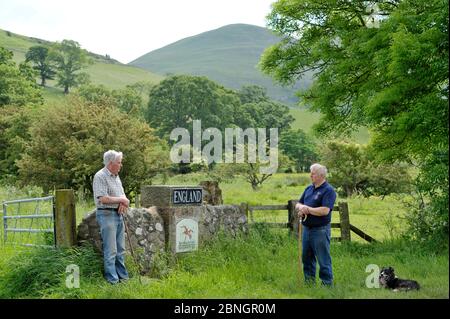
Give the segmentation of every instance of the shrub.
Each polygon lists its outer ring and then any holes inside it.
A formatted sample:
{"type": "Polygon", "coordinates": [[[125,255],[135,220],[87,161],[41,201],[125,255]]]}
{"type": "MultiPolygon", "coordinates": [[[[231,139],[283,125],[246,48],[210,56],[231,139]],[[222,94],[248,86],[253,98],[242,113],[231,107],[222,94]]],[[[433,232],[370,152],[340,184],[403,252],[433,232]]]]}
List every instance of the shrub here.
{"type": "Polygon", "coordinates": [[[409,205],[410,211],[408,215],[408,221],[410,228],[408,233],[410,237],[418,239],[422,242],[426,241],[441,250],[444,246],[448,248],[449,230],[449,182],[448,178],[449,174],[448,149],[444,152],[440,153],[431,153],[430,156],[421,168],[421,171],[416,181],[416,198],[413,205],[409,205]]]}
{"type": "Polygon", "coordinates": [[[165,144],[153,135],[153,130],[145,123],[129,117],[115,108],[86,102],[76,97],[70,97],[67,105],[62,105],[51,107],[42,112],[42,116],[32,124],[30,130],[32,138],[27,145],[22,159],[18,161],[19,177],[22,183],[40,186],[46,191],[55,188],[71,188],[91,194],[93,177],[97,171],[103,167],[102,158],[104,152],[110,148],[124,153],[123,168],[120,174],[126,194],[129,195],[167,166],[168,158],[165,144]]]}
{"type": "Polygon", "coordinates": [[[386,164],[377,162],[368,151],[366,146],[343,142],[331,141],[323,148],[321,156],[323,164],[328,168],[330,175],[329,179],[330,183],[334,185],[342,196],[350,196],[355,193],[359,193],[367,197],[373,195],[385,196],[392,193],[403,193],[408,191],[411,186],[411,180],[407,171],[408,167],[405,163],[398,163],[386,164]]]}

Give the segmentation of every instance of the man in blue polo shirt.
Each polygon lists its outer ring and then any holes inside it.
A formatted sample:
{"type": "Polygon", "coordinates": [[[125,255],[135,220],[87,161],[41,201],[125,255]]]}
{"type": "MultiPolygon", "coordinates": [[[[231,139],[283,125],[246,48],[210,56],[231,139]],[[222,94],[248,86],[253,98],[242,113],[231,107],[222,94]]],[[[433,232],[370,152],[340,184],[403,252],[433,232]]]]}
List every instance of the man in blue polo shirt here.
{"type": "Polygon", "coordinates": [[[318,164],[313,164],[310,168],[312,184],[307,187],[303,193],[296,207],[299,217],[304,219],[302,223],[303,234],[302,239],[302,257],[303,269],[306,283],[315,283],[316,271],[316,258],[320,266],[319,275],[323,285],[331,286],[333,282],[332,263],[330,253],[331,223],[331,214],[336,198],[336,193],[334,189],[326,180],[327,170],[325,166],[318,164]]]}

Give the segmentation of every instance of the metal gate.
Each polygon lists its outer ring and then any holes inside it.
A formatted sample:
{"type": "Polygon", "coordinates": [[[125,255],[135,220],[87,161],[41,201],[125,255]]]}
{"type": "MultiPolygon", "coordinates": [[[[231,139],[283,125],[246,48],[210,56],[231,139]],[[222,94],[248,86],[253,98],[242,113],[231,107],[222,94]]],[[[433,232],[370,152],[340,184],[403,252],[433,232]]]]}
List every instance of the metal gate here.
{"type": "Polygon", "coordinates": [[[35,246],[54,247],[56,242],[55,237],[55,213],[54,196],[46,196],[48,197],[35,198],[7,201],[3,201],[3,240],[5,244],[11,244],[27,246],[35,246]]]}

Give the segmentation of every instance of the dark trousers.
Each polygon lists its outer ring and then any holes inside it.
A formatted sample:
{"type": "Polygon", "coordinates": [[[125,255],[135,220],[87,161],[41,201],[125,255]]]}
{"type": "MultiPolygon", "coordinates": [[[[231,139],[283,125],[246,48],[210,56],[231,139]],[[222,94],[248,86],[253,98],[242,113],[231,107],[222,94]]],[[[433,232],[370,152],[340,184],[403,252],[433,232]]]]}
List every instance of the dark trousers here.
{"type": "Polygon", "coordinates": [[[319,264],[320,268],[319,273],[319,277],[324,285],[331,286],[333,281],[332,266],[332,262],[330,252],[331,225],[329,224],[319,227],[313,227],[303,226],[302,246],[302,255],[303,269],[306,283],[315,283],[316,271],[316,260],[319,264]]]}

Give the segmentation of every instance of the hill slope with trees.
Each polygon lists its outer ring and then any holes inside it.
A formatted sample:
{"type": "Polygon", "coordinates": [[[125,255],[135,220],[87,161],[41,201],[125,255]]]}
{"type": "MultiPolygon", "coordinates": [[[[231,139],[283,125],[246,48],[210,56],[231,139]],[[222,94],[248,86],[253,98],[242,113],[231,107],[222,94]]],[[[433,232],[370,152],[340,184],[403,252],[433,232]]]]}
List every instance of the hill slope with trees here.
{"type": "Polygon", "coordinates": [[[164,75],[171,74],[184,74],[206,76],[228,88],[238,89],[244,85],[258,85],[266,88],[269,96],[273,99],[292,105],[296,104],[295,90],[310,86],[311,78],[308,74],[303,80],[297,82],[291,87],[283,87],[275,83],[272,79],[261,72],[257,66],[264,49],[280,41],[280,37],[264,28],[256,26],[243,24],[232,24],[180,40],[164,47],[150,52],[136,59],[128,64],[164,75]]]}

